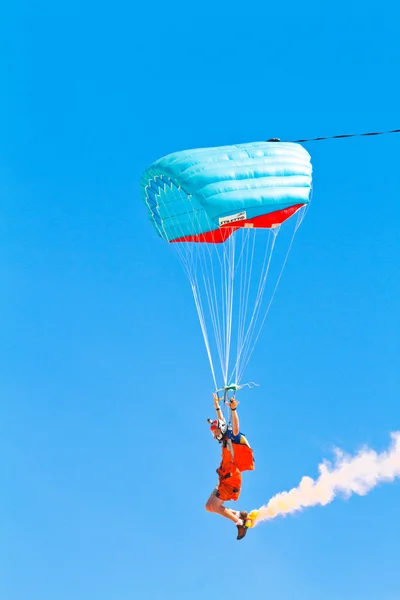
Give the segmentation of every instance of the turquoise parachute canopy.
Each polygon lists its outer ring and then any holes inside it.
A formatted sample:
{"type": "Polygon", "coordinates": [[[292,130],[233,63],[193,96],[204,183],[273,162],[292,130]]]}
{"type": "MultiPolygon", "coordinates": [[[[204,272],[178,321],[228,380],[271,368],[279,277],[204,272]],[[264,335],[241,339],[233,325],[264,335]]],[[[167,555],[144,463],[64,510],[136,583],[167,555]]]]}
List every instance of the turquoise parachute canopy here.
{"type": "Polygon", "coordinates": [[[156,161],[147,168],[141,179],[142,196],[147,206],[150,218],[158,234],[167,241],[192,242],[222,242],[240,227],[269,228],[279,225],[304,206],[309,203],[312,184],[312,168],[309,154],[300,144],[285,142],[255,142],[235,145],[190,150],[173,153],[156,161]]]}

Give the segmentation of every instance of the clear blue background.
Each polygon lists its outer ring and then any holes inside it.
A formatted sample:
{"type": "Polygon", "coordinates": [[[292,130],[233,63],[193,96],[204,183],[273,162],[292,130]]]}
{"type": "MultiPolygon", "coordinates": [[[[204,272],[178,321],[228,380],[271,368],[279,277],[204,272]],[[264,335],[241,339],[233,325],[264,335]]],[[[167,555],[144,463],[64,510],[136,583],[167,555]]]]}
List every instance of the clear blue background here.
{"type": "MultiPolygon", "coordinates": [[[[148,600],[203,600],[213,595],[282,600],[399,600],[398,554],[400,483],[380,486],[365,497],[342,500],[260,526],[238,544],[234,526],[202,508],[214,484],[219,452],[204,422],[212,413],[212,381],[190,290],[176,257],[152,230],[140,199],[139,178],[146,165],[164,154],[186,148],[261,140],[278,135],[281,139],[400,128],[398,73],[398,6],[393,2],[377,5],[358,2],[321,3],[215,2],[18,2],[2,5],[0,19],[0,145],[1,251],[0,597],[6,600],[148,600]]],[[[296,485],[304,474],[316,476],[318,463],[338,445],[351,453],[366,443],[380,451],[389,445],[389,432],[399,428],[400,356],[399,135],[310,143],[316,182],[313,203],[299,232],[266,326],[247,374],[262,386],[241,394],[241,424],[256,450],[257,471],[246,474],[240,507],[250,509],[263,504],[274,494],[296,485]]]]}

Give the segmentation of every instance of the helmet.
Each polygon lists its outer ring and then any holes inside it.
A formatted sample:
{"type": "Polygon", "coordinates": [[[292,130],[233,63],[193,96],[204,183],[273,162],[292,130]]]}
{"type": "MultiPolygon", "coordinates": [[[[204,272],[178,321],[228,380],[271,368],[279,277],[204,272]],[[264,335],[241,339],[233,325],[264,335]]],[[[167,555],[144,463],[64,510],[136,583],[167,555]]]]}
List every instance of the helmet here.
{"type": "Polygon", "coordinates": [[[215,438],[219,441],[223,441],[222,440],[227,431],[228,428],[227,423],[219,419],[217,420],[210,421],[210,430],[213,431],[218,428],[221,433],[215,438]]]}

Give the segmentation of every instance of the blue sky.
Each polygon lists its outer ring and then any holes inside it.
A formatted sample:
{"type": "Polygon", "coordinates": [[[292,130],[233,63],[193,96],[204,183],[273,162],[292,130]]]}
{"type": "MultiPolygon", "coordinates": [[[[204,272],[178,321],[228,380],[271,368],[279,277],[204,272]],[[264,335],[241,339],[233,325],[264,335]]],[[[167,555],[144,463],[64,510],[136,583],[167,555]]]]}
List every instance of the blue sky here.
{"type": "MultiPolygon", "coordinates": [[[[0,591],[6,600],[203,599],[216,592],[279,600],[398,599],[399,482],[381,486],[367,495],[313,509],[257,527],[239,545],[232,524],[204,511],[204,503],[214,486],[219,452],[204,422],[211,412],[212,381],[189,287],[177,260],[152,229],[140,199],[139,178],[149,163],[167,153],[187,148],[262,140],[276,135],[282,139],[399,128],[398,46],[398,8],[394,2],[370,10],[365,3],[214,3],[198,3],[9,3],[1,8],[0,29],[0,140],[1,332],[0,355],[1,398],[0,591]]],[[[249,509],[266,502],[274,494],[296,485],[303,475],[317,476],[317,465],[338,446],[351,453],[366,443],[380,451],[389,445],[389,432],[399,428],[399,224],[398,135],[307,144],[314,166],[314,201],[300,230],[266,326],[247,372],[261,387],[241,394],[241,424],[256,452],[257,470],[245,474],[240,506],[249,509]]]]}

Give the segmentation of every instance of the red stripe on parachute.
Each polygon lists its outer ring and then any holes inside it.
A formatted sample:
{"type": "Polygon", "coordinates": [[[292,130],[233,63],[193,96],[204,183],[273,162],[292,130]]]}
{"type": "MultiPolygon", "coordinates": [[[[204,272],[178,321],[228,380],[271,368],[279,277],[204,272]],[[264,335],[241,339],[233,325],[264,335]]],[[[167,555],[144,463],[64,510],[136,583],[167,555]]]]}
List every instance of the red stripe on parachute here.
{"type": "Polygon", "coordinates": [[[301,208],[305,204],[298,204],[287,208],[272,212],[268,214],[237,222],[233,225],[231,224],[223,225],[217,229],[196,235],[191,235],[178,238],[171,240],[172,243],[177,242],[189,242],[212,243],[222,243],[231,236],[234,232],[240,228],[271,228],[280,225],[301,208]]]}

